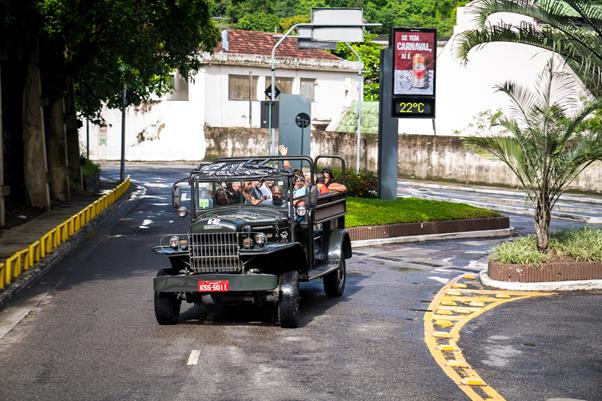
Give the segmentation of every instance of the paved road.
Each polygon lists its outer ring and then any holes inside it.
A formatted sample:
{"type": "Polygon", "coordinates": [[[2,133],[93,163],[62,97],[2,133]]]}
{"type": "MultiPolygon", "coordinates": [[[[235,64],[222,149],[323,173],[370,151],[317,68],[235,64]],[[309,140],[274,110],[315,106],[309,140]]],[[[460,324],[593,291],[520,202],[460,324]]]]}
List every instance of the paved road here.
{"type": "MultiPolygon", "coordinates": [[[[423,314],[432,297],[449,278],[468,271],[473,273],[483,268],[488,250],[500,240],[441,241],[422,244],[391,245],[357,249],[348,266],[348,282],[345,296],[337,301],[324,296],[320,281],[302,285],[303,310],[301,328],[283,331],[274,321],[272,309],[247,306],[209,309],[195,306],[185,311],[178,326],[159,326],[153,317],[152,278],[165,261],[148,250],[165,233],[186,232],[187,222],[176,217],[170,206],[169,186],[186,171],[179,167],[137,166],[129,170],[135,181],[147,190],[125,206],[35,286],[22,293],[12,307],[0,313],[0,326],[6,314],[34,298],[38,305],[0,341],[0,400],[165,400],[462,400],[466,398],[435,364],[423,342],[423,314]],[[194,350],[199,356],[197,365],[186,365],[194,350]]],[[[560,393],[592,400],[580,387],[581,380],[594,381],[595,368],[585,371],[563,371],[563,383],[556,383],[560,393]]],[[[522,383],[506,380],[509,372],[501,368],[484,377],[499,384],[501,394],[528,394],[523,400],[545,399],[522,383]]],[[[561,305],[568,311],[577,307],[592,316],[600,316],[595,301],[582,302],[583,297],[568,295],[561,305]]],[[[475,329],[467,338],[471,362],[483,359],[487,344],[471,345],[483,338],[475,329]]],[[[553,315],[534,315],[524,322],[519,309],[506,329],[548,319],[553,315]]],[[[602,325],[590,319],[587,326],[572,322],[577,334],[584,329],[599,334],[602,325]]],[[[600,350],[601,337],[588,334],[584,336],[594,350],[600,350]]],[[[538,379],[544,387],[548,381],[547,370],[554,368],[543,364],[538,379]]],[[[487,314],[477,320],[488,327],[487,314]]],[[[108,175],[116,176],[117,168],[107,168],[108,175]]],[[[575,347],[562,352],[577,352],[575,347]]]]}
{"type": "MultiPolygon", "coordinates": [[[[533,213],[533,207],[523,191],[509,189],[480,186],[431,182],[412,180],[398,180],[398,196],[410,196],[427,199],[455,201],[498,210],[510,215],[518,222],[524,221],[529,223],[529,230],[532,225],[530,220],[533,213]]],[[[571,194],[563,194],[553,210],[554,220],[558,227],[571,227],[571,222],[586,223],[598,225],[602,225],[602,196],[598,195],[571,194]]]]}

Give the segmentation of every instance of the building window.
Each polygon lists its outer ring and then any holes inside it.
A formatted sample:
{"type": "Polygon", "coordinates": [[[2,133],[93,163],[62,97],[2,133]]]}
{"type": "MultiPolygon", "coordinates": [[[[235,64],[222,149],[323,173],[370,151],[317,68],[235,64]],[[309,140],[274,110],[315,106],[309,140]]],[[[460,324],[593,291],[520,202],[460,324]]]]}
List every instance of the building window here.
{"type": "MultiPolygon", "coordinates": [[[[280,93],[285,94],[292,94],[293,78],[276,77],[276,86],[280,91],[280,93]]],[[[271,77],[266,77],[265,85],[266,91],[270,88],[271,84],[271,77]]],[[[270,100],[270,94],[271,93],[267,92],[266,100],[270,100]]]]}
{"type": "Polygon", "coordinates": [[[236,101],[240,101],[257,100],[257,76],[241,75],[228,75],[228,86],[229,100],[236,101]]]}
{"type": "Polygon", "coordinates": [[[170,74],[172,86],[172,90],[171,94],[167,98],[167,100],[174,101],[189,101],[188,84],[187,78],[181,75],[178,71],[173,72],[175,73],[170,74]]]}
{"type": "Polygon", "coordinates": [[[316,80],[314,79],[310,79],[302,78],[300,81],[300,95],[309,98],[313,101],[315,101],[315,90],[316,80]]]}

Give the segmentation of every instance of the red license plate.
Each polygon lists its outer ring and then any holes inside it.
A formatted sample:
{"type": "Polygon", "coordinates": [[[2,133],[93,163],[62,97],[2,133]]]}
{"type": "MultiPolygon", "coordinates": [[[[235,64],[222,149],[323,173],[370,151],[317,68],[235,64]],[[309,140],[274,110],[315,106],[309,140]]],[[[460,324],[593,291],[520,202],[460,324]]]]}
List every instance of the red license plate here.
{"type": "Polygon", "coordinates": [[[229,292],[229,280],[202,280],[198,282],[198,292],[229,292]]]}

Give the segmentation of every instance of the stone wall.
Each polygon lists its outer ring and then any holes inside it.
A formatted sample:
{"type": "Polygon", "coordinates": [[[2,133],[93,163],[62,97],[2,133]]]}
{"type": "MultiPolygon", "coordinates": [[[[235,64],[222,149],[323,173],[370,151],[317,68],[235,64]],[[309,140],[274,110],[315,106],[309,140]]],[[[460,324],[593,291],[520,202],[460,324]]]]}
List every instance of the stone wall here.
{"type": "MultiPolygon", "coordinates": [[[[478,184],[488,184],[517,187],[519,183],[511,171],[500,161],[483,157],[464,147],[459,137],[449,136],[410,135],[399,135],[398,176],[430,180],[444,180],[478,184]]],[[[263,155],[269,153],[269,137],[267,129],[231,128],[219,128],[205,127],[205,136],[207,144],[207,157],[257,155],[263,155]]],[[[355,134],[323,131],[312,131],[312,156],[319,154],[342,154],[349,168],[355,168],[355,134]]],[[[574,189],[602,193],[602,162],[596,162],[582,173],[576,181],[570,186],[574,189]]],[[[366,135],[362,137],[361,158],[361,166],[373,171],[377,170],[378,148],[377,135],[366,135]]]]}

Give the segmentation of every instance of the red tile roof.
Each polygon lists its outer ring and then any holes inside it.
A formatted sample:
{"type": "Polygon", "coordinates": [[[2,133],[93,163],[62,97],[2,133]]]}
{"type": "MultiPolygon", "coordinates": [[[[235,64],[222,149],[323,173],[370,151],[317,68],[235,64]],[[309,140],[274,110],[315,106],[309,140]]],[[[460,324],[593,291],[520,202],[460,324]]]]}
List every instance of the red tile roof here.
{"type": "MultiPolygon", "coordinates": [[[[274,37],[272,33],[244,30],[232,29],[228,29],[228,38],[229,48],[227,53],[252,54],[270,56],[273,47],[279,39],[274,37]]],[[[340,58],[328,52],[317,49],[299,49],[297,46],[297,38],[286,38],[279,46],[276,52],[276,57],[287,57],[313,59],[340,60],[340,58]]],[[[223,51],[220,41],[215,52],[223,51]]]]}

